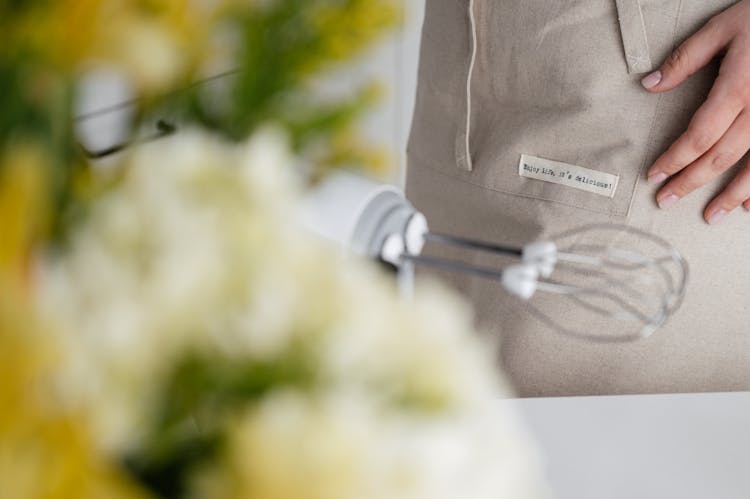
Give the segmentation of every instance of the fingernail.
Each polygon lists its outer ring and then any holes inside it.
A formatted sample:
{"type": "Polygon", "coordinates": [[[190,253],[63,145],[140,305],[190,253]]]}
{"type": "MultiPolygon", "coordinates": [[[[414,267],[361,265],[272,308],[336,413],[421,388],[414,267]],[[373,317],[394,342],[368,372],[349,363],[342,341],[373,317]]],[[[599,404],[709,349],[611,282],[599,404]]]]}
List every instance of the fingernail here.
{"type": "Polygon", "coordinates": [[[648,183],[652,185],[655,185],[663,183],[668,177],[669,176],[665,173],[661,172],[655,174],[648,177],[648,183]]]}
{"type": "Polygon", "coordinates": [[[727,211],[722,209],[716,212],[709,218],[708,222],[711,226],[717,224],[724,219],[728,212],[727,211]]]}
{"type": "Polygon", "coordinates": [[[673,206],[678,202],[680,198],[678,196],[674,195],[670,195],[657,202],[659,206],[662,209],[667,209],[673,206]]]}
{"type": "Polygon", "coordinates": [[[646,89],[650,89],[654,87],[660,83],[662,79],[662,72],[657,70],[642,79],[641,83],[646,89]]]}

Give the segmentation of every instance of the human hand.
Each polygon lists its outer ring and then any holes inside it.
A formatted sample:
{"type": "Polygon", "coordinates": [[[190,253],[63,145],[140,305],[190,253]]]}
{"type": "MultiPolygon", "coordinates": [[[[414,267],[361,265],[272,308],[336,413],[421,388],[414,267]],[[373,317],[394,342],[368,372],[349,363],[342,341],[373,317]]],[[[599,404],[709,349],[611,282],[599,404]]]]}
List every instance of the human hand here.
{"type": "MultiPolygon", "coordinates": [[[[706,25],[677,48],[660,69],[644,78],[641,84],[651,92],[660,93],[675,88],[708,63],[721,52],[725,52],[719,74],[704,104],[697,110],[685,132],[658,158],[648,172],[649,183],[656,185],[670,179],[658,192],[657,201],[661,208],[669,208],[693,191],[719,176],[739,161],[750,148],[750,0],[743,0],[710,20],[706,25]]],[[[704,217],[709,224],[717,223],[741,204],[750,211],[750,164],[746,163],[723,191],[705,208],[704,217]]]]}

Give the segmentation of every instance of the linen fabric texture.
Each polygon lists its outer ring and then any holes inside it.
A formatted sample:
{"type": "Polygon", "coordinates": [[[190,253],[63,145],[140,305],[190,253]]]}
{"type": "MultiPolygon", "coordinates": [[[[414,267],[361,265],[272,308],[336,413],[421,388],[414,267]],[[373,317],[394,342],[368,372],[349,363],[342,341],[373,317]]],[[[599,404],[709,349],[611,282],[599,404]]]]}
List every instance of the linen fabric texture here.
{"type": "MultiPolygon", "coordinates": [[[[644,91],[639,79],[658,67],[674,48],[713,16],[736,2],[723,0],[427,0],[422,36],[416,105],[407,150],[407,196],[427,217],[433,230],[460,236],[519,245],[588,223],[624,223],[657,234],[673,243],[689,261],[692,275],[682,309],[649,339],[627,344],[594,344],[555,333],[528,313],[495,282],[458,275],[443,275],[474,303],[480,328],[499,341],[498,360],[521,396],[556,396],[750,390],[750,322],[745,304],[750,292],[750,215],[739,210],[719,225],[708,227],[701,216],[705,207],[733,175],[731,171],[714,183],[691,194],[669,210],[660,210],[655,203],[656,188],[646,184],[646,169],[685,130],[690,119],[706,97],[719,71],[717,59],[675,90],[659,95],[644,91]],[[620,177],[613,197],[518,175],[519,157],[527,155],[595,170],[620,177]]],[[[428,253],[487,265],[487,256],[427,246],[428,253]]],[[[549,311],[550,315],[576,313],[562,306],[549,311]]]]}

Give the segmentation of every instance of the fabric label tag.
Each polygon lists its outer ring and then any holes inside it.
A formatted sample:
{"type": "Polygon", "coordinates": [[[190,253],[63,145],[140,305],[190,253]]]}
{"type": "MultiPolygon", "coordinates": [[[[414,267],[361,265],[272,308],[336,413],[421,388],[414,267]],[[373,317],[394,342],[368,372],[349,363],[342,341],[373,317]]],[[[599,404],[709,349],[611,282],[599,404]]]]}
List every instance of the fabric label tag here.
{"type": "Polygon", "coordinates": [[[619,180],[619,176],[575,165],[558,162],[526,155],[522,155],[519,164],[519,175],[523,177],[546,181],[582,190],[607,197],[614,198],[619,180]]]}

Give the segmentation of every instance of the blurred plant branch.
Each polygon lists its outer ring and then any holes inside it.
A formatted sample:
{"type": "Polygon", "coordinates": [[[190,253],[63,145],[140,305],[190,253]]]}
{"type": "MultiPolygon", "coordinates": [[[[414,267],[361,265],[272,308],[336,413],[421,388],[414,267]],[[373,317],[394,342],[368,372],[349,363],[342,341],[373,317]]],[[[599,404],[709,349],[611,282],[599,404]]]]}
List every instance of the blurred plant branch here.
{"type": "Polygon", "coordinates": [[[343,65],[359,55],[400,19],[399,0],[274,0],[251,2],[232,0],[197,2],[189,0],[144,0],[132,2],[113,0],[3,1],[0,5],[0,29],[3,39],[0,54],[0,150],[7,150],[17,142],[34,143],[45,152],[53,234],[63,235],[69,219],[86,207],[86,201],[98,188],[82,149],[76,145],[73,129],[73,101],[78,77],[87,69],[102,64],[120,67],[132,80],[137,93],[135,126],[155,117],[179,116],[182,124],[197,124],[235,141],[242,141],[268,121],[284,126],[291,135],[293,148],[309,163],[313,180],[330,168],[344,165],[383,174],[389,161],[380,148],[361,138],[356,123],[380,95],[378,84],[369,83],[349,96],[323,102],[311,88],[311,81],[328,70],[343,65]],[[218,93],[207,95],[201,85],[193,85],[198,75],[207,73],[217,64],[235,68],[218,93]]]}

